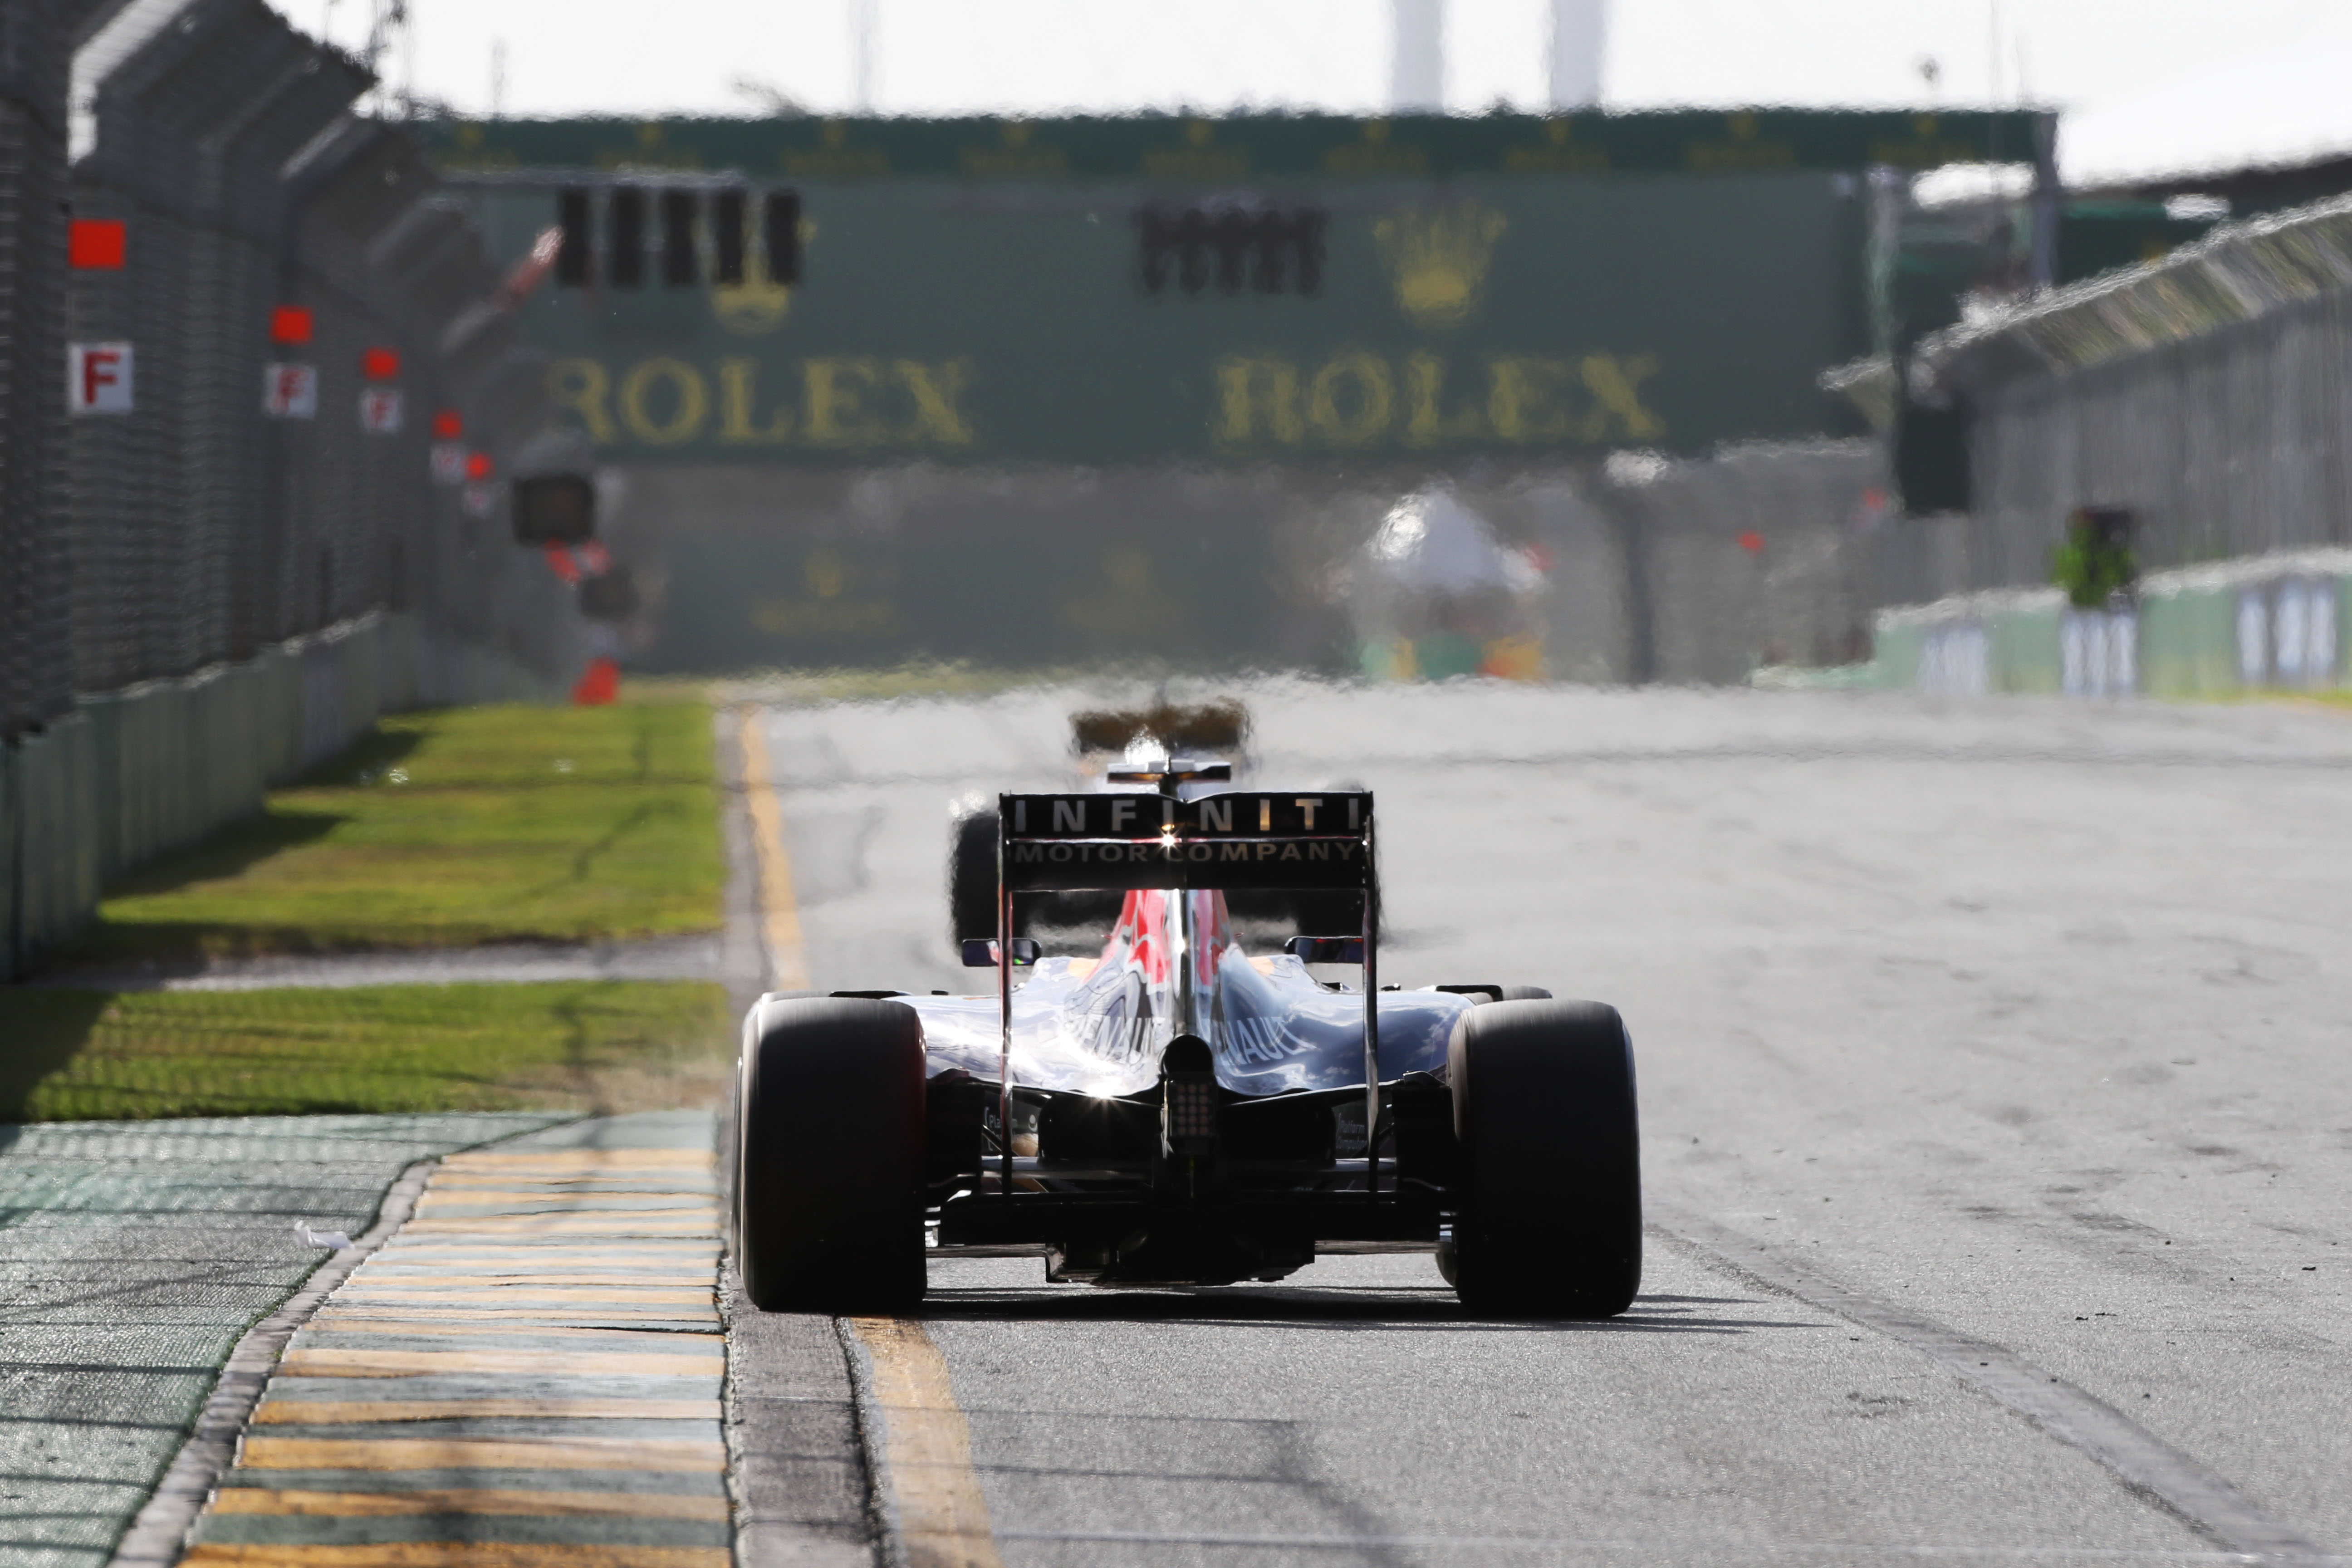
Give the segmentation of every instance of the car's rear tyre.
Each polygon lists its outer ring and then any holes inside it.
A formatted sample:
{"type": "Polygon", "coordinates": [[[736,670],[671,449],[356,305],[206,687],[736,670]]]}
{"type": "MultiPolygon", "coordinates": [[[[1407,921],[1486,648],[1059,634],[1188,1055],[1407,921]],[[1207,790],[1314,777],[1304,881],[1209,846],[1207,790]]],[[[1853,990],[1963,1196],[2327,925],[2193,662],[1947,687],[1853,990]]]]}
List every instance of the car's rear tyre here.
{"type": "Polygon", "coordinates": [[[1476,1006],[1463,1014],[1450,1046],[1449,1061],[1464,1182],[1453,1237],[1454,1282],[1465,1307],[1496,1315],[1605,1318],[1625,1310],[1638,1290],[1643,1256],[1638,1128],[1631,1043],[1616,1009],[1596,1003],[1528,999],[1476,1006]]]}
{"type": "Polygon", "coordinates": [[[837,1313],[904,1310],[922,1299],[926,1276],[922,1190],[925,1126],[925,1058],[919,1016],[902,1003],[849,998],[762,1000],[748,1018],[739,1079],[734,1246],[745,1295],[761,1310],[837,1313]]]}
{"type": "Polygon", "coordinates": [[[953,826],[949,861],[949,900],[952,939],[957,942],[971,938],[995,938],[998,929],[997,817],[992,813],[963,817],[953,826]]]}
{"type": "MultiPolygon", "coordinates": [[[[1364,928],[1366,892],[1350,889],[1305,890],[1276,896],[1299,934],[1319,936],[1353,936],[1360,933],[1364,928]]],[[[1376,879],[1370,892],[1375,938],[1381,933],[1381,901],[1376,879]]]]}

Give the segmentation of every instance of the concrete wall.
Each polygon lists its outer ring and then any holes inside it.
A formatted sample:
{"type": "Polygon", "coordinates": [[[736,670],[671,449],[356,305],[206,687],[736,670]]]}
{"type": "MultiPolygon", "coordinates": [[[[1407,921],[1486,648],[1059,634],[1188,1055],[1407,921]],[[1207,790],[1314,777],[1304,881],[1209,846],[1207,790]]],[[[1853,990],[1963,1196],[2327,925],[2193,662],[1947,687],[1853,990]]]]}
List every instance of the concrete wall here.
{"type": "Polygon", "coordinates": [[[2137,692],[2158,697],[2219,697],[2268,689],[2327,689],[2352,684],[2352,549],[2321,549],[2273,553],[2155,574],[2141,581],[2134,605],[2117,614],[2077,611],[2056,588],[1996,590],[1882,611],[1876,616],[1868,684],[1954,694],[2042,693],[2095,696],[2137,692]]]}
{"type": "Polygon", "coordinates": [[[260,809],[267,789],[290,781],[345,748],[386,711],[472,701],[550,700],[558,693],[551,684],[488,649],[449,643],[406,616],[375,614],[265,648],[253,659],[79,699],[74,711],[0,747],[0,979],[21,978],[90,916],[104,881],[260,809]]]}

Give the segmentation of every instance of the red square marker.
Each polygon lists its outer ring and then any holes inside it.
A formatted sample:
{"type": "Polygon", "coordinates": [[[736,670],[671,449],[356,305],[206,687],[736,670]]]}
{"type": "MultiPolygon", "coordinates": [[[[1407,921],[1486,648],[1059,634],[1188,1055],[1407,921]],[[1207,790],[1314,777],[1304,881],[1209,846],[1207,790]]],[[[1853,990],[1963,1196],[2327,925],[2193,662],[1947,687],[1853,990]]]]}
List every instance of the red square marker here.
{"type": "Polygon", "coordinates": [[[440,440],[456,440],[463,436],[464,424],[461,412],[452,409],[436,411],[432,426],[434,437],[440,440]]]}
{"type": "Polygon", "coordinates": [[[282,344],[299,344],[310,342],[313,334],[313,313],[310,308],[292,305],[281,305],[274,308],[271,318],[269,332],[271,342],[282,344]]]}
{"type": "Polygon", "coordinates": [[[127,251],[127,223],[118,219],[72,219],[68,227],[68,264],[74,269],[121,269],[125,267],[127,251]]]}
{"type": "Polygon", "coordinates": [[[385,381],[394,379],[400,374],[400,354],[395,349],[377,346],[364,349],[362,358],[362,370],[363,378],[373,381],[385,381]]]}
{"type": "Polygon", "coordinates": [[[487,453],[475,452],[468,455],[466,463],[466,474],[468,479],[476,480],[485,480],[490,478],[493,470],[492,459],[487,453]]]}

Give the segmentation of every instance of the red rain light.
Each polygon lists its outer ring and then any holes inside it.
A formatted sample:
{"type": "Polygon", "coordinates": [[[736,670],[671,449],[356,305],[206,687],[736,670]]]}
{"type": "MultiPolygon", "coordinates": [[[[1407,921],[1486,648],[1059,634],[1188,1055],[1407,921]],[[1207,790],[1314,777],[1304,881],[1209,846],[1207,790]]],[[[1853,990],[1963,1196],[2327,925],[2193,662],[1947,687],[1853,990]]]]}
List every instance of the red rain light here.
{"type": "Polygon", "coordinates": [[[373,381],[385,381],[396,378],[400,372],[400,354],[395,349],[377,346],[365,349],[362,356],[362,372],[364,378],[373,381]]]}
{"type": "Polygon", "coordinates": [[[1765,548],[1765,540],[1761,533],[1752,529],[1741,532],[1738,538],[1739,547],[1751,553],[1759,553],[1765,548]]]}
{"type": "Polygon", "coordinates": [[[127,251],[127,224],[121,219],[72,219],[68,227],[68,265],[75,269],[121,269],[125,266],[127,251]]]}
{"type": "Polygon", "coordinates": [[[270,321],[269,336],[273,342],[282,344],[301,344],[310,342],[313,334],[313,313],[310,308],[292,305],[281,305],[274,308],[270,321]]]}
{"type": "Polygon", "coordinates": [[[475,452],[468,455],[466,463],[466,474],[468,479],[476,480],[487,480],[491,477],[493,470],[492,459],[486,453],[475,452]]]}
{"type": "Polygon", "coordinates": [[[464,423],[461,412],[452,409],[443,409],[435,414],[432,429],[435,438],[441,440],[456,440],[463,436],[464,423]]]}

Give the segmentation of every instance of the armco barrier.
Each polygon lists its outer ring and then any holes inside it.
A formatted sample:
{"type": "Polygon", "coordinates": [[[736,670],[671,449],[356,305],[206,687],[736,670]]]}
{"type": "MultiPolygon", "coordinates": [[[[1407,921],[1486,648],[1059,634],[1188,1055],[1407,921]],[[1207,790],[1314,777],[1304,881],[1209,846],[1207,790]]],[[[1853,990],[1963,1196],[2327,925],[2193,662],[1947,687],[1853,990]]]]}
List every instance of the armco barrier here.
{"type": "Polygon", "coordinates": [[[1866,684],[1960,695],[2021,693],[2108,695],[2134,691],[2162,697],[2226,696],[2251,690],[2335,688],[2352,683],[2352,550],[2333,548],[2268,554],[2154,574],[2140,582],[2135,606],[2119,615],[2074,610],[2056,588],[1990,591],[1879,611],[1874,618],[1874,655],[1866,684]]]}
{"type": "Polygon", "coordinates": [[[81,699],[75,712],[0,748],[0,978],[20,978],[90,915],[102,882],[260,809],[268,787],[287,783],[343,749],[385,712],[427,704],[552,700],[561,690],[490,649],[450,644],[405,616],[373,615],[260,651],[255,659],[81,699]]]}

